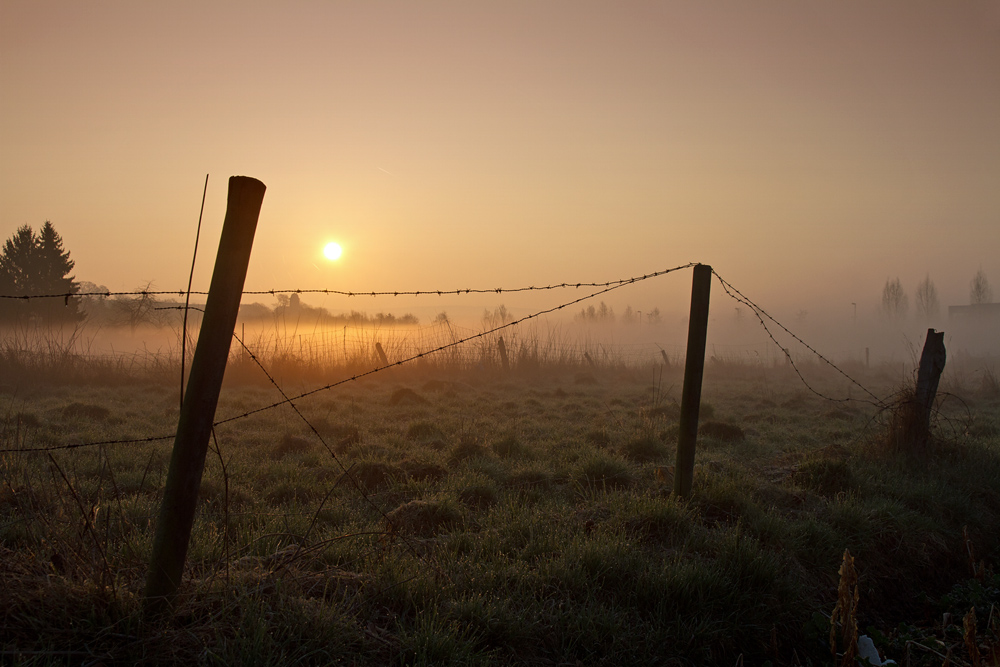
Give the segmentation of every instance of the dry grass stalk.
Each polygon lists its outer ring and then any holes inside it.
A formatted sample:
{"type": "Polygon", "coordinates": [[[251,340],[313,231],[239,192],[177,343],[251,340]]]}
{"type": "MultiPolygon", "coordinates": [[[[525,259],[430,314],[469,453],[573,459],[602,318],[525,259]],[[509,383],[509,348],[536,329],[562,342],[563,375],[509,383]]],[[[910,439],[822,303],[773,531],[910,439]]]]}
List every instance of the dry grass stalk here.
{"type": "Polygon", "coordinates": [[[963,619],[964,641],[972,662],[973,667],[981,667],[982,662],[976,635],[976,627],[977,621],[974,607],[973,606],[963,619]]]}
{"type": "Polygon", "coordinates": [[[839,570],[840,580],[838,591],[838,600],[831,616],[830,644],[832,653],[836,656],[836,631],[838,620],[841,625],[841,637],[844,649],[841,666],[848,667],[854,664],[857,651],[858,631],[856,614],[859,599],[858,580],[857,573],[854,567],[854,560],[848,549],[845,549],[842,564],[839,570]]]}

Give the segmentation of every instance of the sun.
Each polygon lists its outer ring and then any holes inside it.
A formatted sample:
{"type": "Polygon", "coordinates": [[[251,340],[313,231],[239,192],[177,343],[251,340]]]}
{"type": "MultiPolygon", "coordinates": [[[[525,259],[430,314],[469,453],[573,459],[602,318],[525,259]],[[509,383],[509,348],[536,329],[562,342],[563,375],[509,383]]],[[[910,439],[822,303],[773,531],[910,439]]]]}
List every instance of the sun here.
{"type": "Polygon", "coordinates": [[[323,250],[324,255],[329,261],[334,261],[340,258],[342,254],[342,249],[340,245],[334,242],[327,243],[323,250]]]}

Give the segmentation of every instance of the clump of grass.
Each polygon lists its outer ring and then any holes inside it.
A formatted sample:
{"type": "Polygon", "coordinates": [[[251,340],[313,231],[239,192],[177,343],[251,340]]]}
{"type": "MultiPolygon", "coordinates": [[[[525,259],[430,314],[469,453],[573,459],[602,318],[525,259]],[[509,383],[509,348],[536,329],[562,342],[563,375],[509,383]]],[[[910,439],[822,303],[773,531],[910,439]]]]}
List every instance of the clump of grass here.
{"type": "Polygon", "coordinates": [[[391,529],[400,533],[411,534],[422,537],[430,537],[443,530],[459,526],[462,522],[462,511],[451,497],[439,497],[423,500],[413,500],[403,504],[391,511],[386,515],[391,525],[391,529]]]}
{"type": "Polygon", "coordinates": [[[401,388],[393,392],[389,400],[389,404],[393,406],[402,404],[419,405],[427,404],[429,402],[410,388],[401,388]]]}
{"type": "Polygon", "coordinates": [[[451,452],[448,457],[449,464],[453,466],[457,464],[470,459],[487,457],[489,454],[489,450],[481,444],[471,439],[463,439],[451,452]]]}
{"type": "Polygon", "coordinates": [[[602,452],[594,452],[580,461],[573,472],[573,479],[582,487],[592,489],[619,489],[631,486],[636,481],[631,469],[626,462],[618,458],[602,452]]]}
{"type": "Polygon", "coordinates": [[[492,444],[491,448],[496,455],[502,458],[511,458],[524,456],[527,451],[525,447],[516,434],[506,434],[492,444]]]}
{"type": "Polygon", "coordinates": [[[499,495],[496,486],[490,481],[479,481],[462,489],[459,493],[459,500],[466,505],[479,509],[484,509],[492,506],[497,503],[499,495]]]}
{"type": "Polygon", "coordinates": [[[823,495],[832,495],[849,490],[852,484],[852,476],[848,461],[822,457],[806,461],[801,464],[795,474],[795,481],[804,487],[815,491],[823,495]]]}
{"type": "Polygon", "coordinates": [[[663,460],[667,455],[668,449],[660,439],[651,434],[645,434],[632,439],[625,443],[622,447],[622,454],[630,460],[640,462],[646,462],[663,460]]]}
{"type": "Polygon", "coordinates": [[[404,476],[402,469],[394,465],[385,462],[368,460],[356,463],[350,470],[351,475],[361,487],[369,491],[385,488],[404,476]]]}
{"type": "Polygon", "coordinates": [[[112,412],[107,408],[102,406],[91,404],[78,402],[74,402],[65,406],[61,411],[63,417],[71,419],[87,419],[97,421],[104,421],[110,418],[112,412]]]}
{"type": "Polygon", "coordinates": [[[925,452],[930,444],[930,437],[929,426],[926,413],[918,402],[915,390],[911,388],[901,391],[894,402],[888,409],[888,418],[880,440],[877,444],[887,453],[898,453],[915,454],[925,452]]]}
{"type": "Polygon", "coordinates": [[[407,430],[407,438],[414,441],[423,442],[435,441],[444,439],[444,434],[438,426],[432,422],[426,421],[418,421],[411,424],[407,430]]]}
{"type": "Polygon", "coordinates": [[[313,448],[313,444],[306,438],[290,434],[286,434],[279,443],[270,451],[270,458],[274,460],[279,460],[291,455],[309,453],[313,448]]]}
{"type": "Polygon", "coordinates": [[[699,428],[699,432],[702,436],[712,438],[722,442],[732,443],[745,441],[745,433],[742,428],[728,423],[715,421],[705,421],[699,428]]]}
{"type": "Polygon", "coordinates": [[[589,443],[599,447],[608,447],[611,443],[611,438],[606,429],[593,429],[584,434],[584,440],[589,443]]]}
{"type": "Polygon", "coordinates": [[[988,367],[984,367],[981,381],[980,392],[984,397],[995,398],[1000,396],[1000,380],[992,368],[988,367]]]}
{"type": "Polygon", "coordinates": [[[434,462],[418,460],[407,460],[400,463],[400,468],[412,479],[418,481],[436,481],[442,479],[448,475],[448,470],[444,467],[434,462]]]}

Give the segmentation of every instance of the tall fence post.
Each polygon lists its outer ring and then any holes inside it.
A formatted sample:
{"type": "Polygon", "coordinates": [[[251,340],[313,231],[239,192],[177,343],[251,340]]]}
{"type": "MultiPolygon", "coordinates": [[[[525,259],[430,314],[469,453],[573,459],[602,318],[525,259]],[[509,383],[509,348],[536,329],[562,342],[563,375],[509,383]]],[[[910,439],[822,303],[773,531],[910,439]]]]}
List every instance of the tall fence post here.
{"type": "Polygon", "coordinates": [[[692,488],[699,413],[706,345],[712,269],[709,265],[697,264],[694,268],[688,337],[686,354],[674,482],[674,493],[681,497],[689,497],[692,488]]]}
{"type": "Polygon", "coordinates": [[[144,606],[147,613],[154,615],[167,611],[172,605],[182,577],[210,435],[233,336],[255,232],[266,186],[256,179],[234,175],[229,181],[227,210],[202,324],[178,421],[178,426],[155,535],[144,595],[144,606]]]}

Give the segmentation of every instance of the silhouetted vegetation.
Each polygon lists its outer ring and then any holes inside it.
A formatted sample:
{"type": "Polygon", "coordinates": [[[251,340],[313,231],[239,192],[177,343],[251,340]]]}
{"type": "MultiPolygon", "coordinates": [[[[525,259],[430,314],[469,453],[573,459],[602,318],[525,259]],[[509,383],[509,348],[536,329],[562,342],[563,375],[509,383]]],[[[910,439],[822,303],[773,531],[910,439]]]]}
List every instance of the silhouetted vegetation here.
{"type": "MultiPolygon", "coordinates": [[[[0,258],[0,294],[14,296],[31,296],[61,294],[69,295],[78,293],[78,285],[70,274],[74,266],[69,253],[63,246],[63,241],[50,222],[46,221],[37,235],[29,225],[22,226],[5,242],[0,258]]],[[[83,316],[79,309],[79,297],[68,296],[62,299],[0,299],[0,321],[11,322],[33,319],[49,322],[68,322],[79,321],[83,316]]]]}

